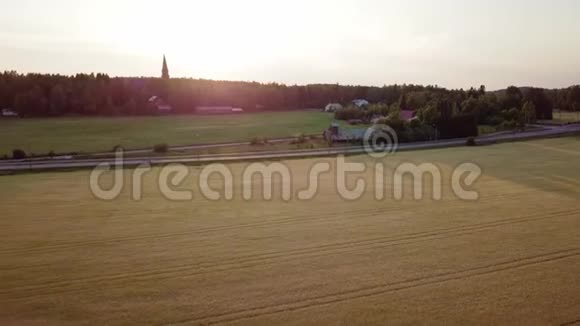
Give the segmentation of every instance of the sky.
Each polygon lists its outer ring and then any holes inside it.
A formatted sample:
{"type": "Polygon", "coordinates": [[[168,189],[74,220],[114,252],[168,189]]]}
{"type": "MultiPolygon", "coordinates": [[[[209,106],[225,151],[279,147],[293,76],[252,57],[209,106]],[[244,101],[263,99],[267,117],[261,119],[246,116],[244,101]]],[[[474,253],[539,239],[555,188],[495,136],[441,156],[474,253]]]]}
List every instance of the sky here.
{"type": "Polygon", "coordinates": [[[397,83],[431,84],[452,88],[465,88],[484,84],[489,89],[500,89],[510,85],[556,88],[580,83],[580,1],[572,0],[399,0],[98,0],[0,0],[0,70],[67,74],[101,72],[114,76],[161,76],[162,55],[166,54],[171,76],[225,80],[239,80],[293,84],[324,83],[356,84],[381,86],[397,83]]]}

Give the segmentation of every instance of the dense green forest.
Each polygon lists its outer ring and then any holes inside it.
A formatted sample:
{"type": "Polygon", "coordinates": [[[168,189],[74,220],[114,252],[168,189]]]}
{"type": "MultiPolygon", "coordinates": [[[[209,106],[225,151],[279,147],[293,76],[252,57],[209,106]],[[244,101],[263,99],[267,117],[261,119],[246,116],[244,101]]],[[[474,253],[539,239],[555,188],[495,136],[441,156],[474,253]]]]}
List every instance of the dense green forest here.
{"type": "Polygon", "coordinates": [[[79,74],[72,76],[37,74],[19,74],[15,72],[0,73],[0,108],[13,108],[23,117],[78,115],[98,115],[102,116],[125,115],[147,115],[157,113],[147,102],[152,95],[163,97],[174,109],[173,114],[184,114],[195,113],[196,106],[228,105],[242,108],[246,111],[281,110],[296,110],[310,108],[322,108],[329,102],[347,103],[357,98],[364,98],[371,102],[389,106],[397,104],[400,109],[412,109],[441,117],[466,114],[475,115],[480,123],[497,124],[510,119],[527,109],[534,111],[534,119],[550,119],[553,107],[569,111],[580,110],[580,87],[576,86],[565,89],[551,90],[510,87],[504,91],[487,92],[483,86],[466,90],[449,90],[435,86],[399,85],[376,87],[329,84],[299,85],[267,84],[252,82],[218,81],[193,79],[128,78],[118,77],[112,78],[105,74],[79,74]]]}

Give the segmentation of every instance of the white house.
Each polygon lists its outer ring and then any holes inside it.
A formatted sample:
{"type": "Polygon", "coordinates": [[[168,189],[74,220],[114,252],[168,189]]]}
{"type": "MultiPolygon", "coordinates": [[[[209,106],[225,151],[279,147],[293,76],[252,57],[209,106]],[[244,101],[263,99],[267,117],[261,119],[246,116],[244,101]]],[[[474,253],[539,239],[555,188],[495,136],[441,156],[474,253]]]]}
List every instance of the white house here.
{"type": "Polygon", "coordinates": [[[370,104],[367,100],[363,99],[356,99],[352,101],[353,104],[359,108],[365,108],[370,104]]]}
{"type": "Polygon", "coordinates": [[[341,104],[337,103],[330,103],[325,107],[324,111],[327,112],[334,112],[339,111],[343,109],[343,107],[341,104]]]}
{"type": "Polygon", "coordinates": [[[3,109],[2,108],[0,116],[2,117],[9,118],[14,118],[19,117],[18,113],[11,109],[7,108],[3,109]]]}
{"type": "Polygon", "coordinates": [[[151,96],[153,97],[149,98],[148,103],[152,105],[156,108],[159,113],[170,113],[173,109],[169,104],[164,101],[161,97],[157,96],[151,96]]]}

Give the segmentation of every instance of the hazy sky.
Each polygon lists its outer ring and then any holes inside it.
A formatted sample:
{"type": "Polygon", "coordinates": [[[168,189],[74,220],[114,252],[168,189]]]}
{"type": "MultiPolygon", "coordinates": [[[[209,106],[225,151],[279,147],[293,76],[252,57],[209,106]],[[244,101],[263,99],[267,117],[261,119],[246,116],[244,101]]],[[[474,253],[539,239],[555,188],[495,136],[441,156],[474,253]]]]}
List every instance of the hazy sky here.
{"type": "Polygon", "coordinates": [[[267,81],[290,83],[330,83],[379,85],[397,83],[436,84],[452,88],[486,85],[493,90],[509,85],[559,87],[580,83],[580,0],[495,0],[491,1],[449,0],[224,0],[48,0],[0,0],[0,70],[70,74],[81,72],[105,72],[113,76],[160,76],[162,55],[166,53],[172,77],[267,81]]]}

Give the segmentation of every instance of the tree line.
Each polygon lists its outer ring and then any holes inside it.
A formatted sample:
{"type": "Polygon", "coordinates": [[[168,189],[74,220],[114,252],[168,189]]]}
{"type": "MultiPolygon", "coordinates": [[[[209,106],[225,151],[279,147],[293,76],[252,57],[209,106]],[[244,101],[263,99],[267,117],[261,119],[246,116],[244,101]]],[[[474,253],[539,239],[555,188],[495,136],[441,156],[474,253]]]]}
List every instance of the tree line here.
{"type": "Polygon", "coordinates": [[[222,81],[195,79],[177,79],[109,77],[105,74],[79,74],[71,76],[44,74],[19,74],[13,71],[0,73],[0,108],[12,108],[23,117],[35,117],[77,115],[89,116],[142,115],[157,114],[156,109],[147,102],[151,96],[161,96],[173,107],[173,114],[194,114],[196,106],[232,106],[242,108],[246,111],[296,110],[310,108],[322,108],[330,102],[349,103],[354,99],[363,98],[371,102],[389,106],[396,104],[402,109],[418,110],[424,116],[450,117],[454,115],[473,114],[480,123],[496,124],[518,118],[513,116],[529,115],[536,119],[551,119],[551,112],[554,107],[570,111],[580,111],[580,87],[576,86],[565,89],[551,90],[510,87],[504,91],[487,92],[484,86],[478,88],[451,90],[435,86],[407,85],[394,85],[379,87],[334,84],[288,85],[273,83],[222,81]]]}

